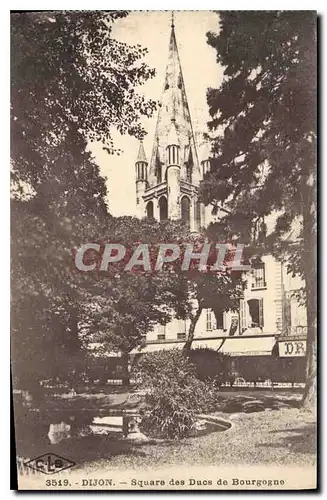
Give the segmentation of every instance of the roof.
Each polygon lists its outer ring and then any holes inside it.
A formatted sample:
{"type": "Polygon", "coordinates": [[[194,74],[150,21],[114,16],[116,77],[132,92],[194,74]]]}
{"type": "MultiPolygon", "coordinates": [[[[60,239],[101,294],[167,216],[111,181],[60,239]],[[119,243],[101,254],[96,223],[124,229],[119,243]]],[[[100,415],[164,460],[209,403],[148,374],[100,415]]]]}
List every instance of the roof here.
{"type": "Polygon", "coordinates": [[[174,121],[172,121],[170,129],[168,136],[167,142],[167,146],[172,145],[179,145],[179,142],[177,134],[176,127],[174,121]]]}
{"type": "Polygon", "coordinates": [[[139,147],[139,149],[137,157],[136,163],[140,162],[144,162],[147,163],[147,159],[145,154],[144,145],[143,147],[143,143],[141,140],[139,147]]]}
{"type": "Polygon", "coordinates": [[[196,146],[183,76],[176,39],[174,27],[172,25],[168,53],[168,60],[165,73],[164,82],[160,105],[158,112],[157,120],[149,171],[149,182],[151,186],[156,184],[156,178],[155,174],[158,158],[164,166],[166,163],[166,149],[169,144],[168,140],[170,133],[173,120],[178,140],[180,148],[181,177],[186,177],[186,166],[184,170],[184,163],[189,159],[189,149],[187,153],[188,157],[185,159],[187,147],[192,150],[193,164],[193,184],[200,180],[200,170],[196,146]]]}

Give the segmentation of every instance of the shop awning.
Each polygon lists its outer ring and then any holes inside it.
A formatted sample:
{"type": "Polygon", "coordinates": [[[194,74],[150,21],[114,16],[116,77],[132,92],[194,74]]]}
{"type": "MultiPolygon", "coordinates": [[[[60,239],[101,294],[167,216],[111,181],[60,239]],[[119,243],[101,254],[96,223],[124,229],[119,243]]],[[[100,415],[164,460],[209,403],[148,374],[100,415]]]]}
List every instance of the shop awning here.
{"type": "MultiPolygon", "coordinates": [[[[191,350],[207,348],[226,354],[233,356],[250,356],[271,355],[276,341],[275,336],[242,338],[236,337],[232,338],[202,339],[197,339],[193,340],[191,350]]],[[[174,349],[182,350],[185,344],[185,340],[181,342],[168,342],[149,344],[142,348],[133,349],[130,354],[141,354],[174,349]]]]}
{"type": "Polygon", "coordinates": [[[274,336],[267,337],[263,337],[257,338],[253,337],[249,338],[229,338],[225,340],[225,341],[219,350],[219,352],[233,356],[250,356],[271,355],[274,346],[276,341],[274,336]]]}
{"type": "Polygon", "coordinates": [[[154,352],[175,349],[182,350],[185,344],[185,341],[181,342],[161,343],[149,344],[142,348],[141,349],[137,348],[132,350],[130,354],[141,354],[154,352]]]}
{"type": "Polygon", "coordinates": [[[193,340],[192,344],[191,349],[200,349],[207,348],[215,350],[215,351],[219,349],[225,341],[225,339],[201,339],[193,340]]]}

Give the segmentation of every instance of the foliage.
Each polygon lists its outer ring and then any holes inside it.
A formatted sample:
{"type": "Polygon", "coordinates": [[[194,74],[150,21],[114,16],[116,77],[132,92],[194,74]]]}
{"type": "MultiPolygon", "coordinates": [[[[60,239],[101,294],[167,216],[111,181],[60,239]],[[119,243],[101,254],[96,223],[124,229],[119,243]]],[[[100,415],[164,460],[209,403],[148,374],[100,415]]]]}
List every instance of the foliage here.
{"type": "Polygon", "coordinates": [[[217,62],[224,67],[224,79],[219,89],[208,89],[207,97],[211,118],[208,135],[212,145],[211,171],[206,175],[201,187],[202,200],[207,204],[212,204],[216,211],[222,209],[219,230],[230,236],[236,234],[244,244],[253,245],[253,251],[271,252],[278,257],[287,260],[289,271],[304,278],[306,286],[308,321],[308,361],[307,370],[309,385],[313,387],[316,373],[315,363],[316,351],[316,174],[316,16],[314,12],[266,11],[250,12],[226,11],[220,13],[219,33],[208,33],[208,43],[217,52],[217,62]],[[274,223],[274,230],[268,231],[268,222],[274,223]]]}
{"type": "MultiPolygon", "coordinates": [[[[144,272],[143,267],[125,271],[126,260],[122,259],[114,265],[110,265],[107,271],[97,270],[87,273],[74,272],[74,279],[77,283],[82,280],[93,285],[93,301],[87,307],[93,315],[93,324],[90,333],[96,333],[94,337],[106,350],[120,350],[126,353],[143,343],[147,332],[152,330],[156,324],[165,324],[172,319],[177,303],[186,307],[187,299],[178,275],[169,268],[157,273],[151,271],[144,272]]],[[[170,221],[163,223],[147,219],[140,220],[136,218],[124,216],[109,219],[105,230],[94,239],[102,245],[106,242],[123,244],[129,256],[139,241],[146,243],[155,251],[161,241],[176,241],[181,237],[183,229],[180,224],[170,221]]],[[[78,247],[88,241],[82,233],[74,242],[72,247],[78,247]]],[[[100,261],[102,256],[100,251],[100,261]]]]}
{"type": "MultiPolygon", "coordinates": [[[[89,337],[98,321],[100,301],[108,288],[108,283],[100,283],[82,275],[73,275],[71,251],[77,241],[88,241],[105,233],[110,220],[106,203],[107,190],[105,180],[87,149],[90,140],[99,140],[110,154],[115,151],[111,136],[112,127],[140,138],[145,134],[140,122],[141,115],[150,116],[156,104],[136,93],[135,89],[155,73],[141,61],[146,51],[139,46],[132,47],[111,37],[112,22],[128,14],[120,11],[102,12],[64,12],[11,14],[11,156],[12,178],[12,250],[11,255],[13,376],[19,385],[37,388],[40,380],[59,377],[72,380],[79,376],[75,371],[84,364],[84,351],[89,337]]],[[[120,295],[128,293],[125,282],[120,295]]]]}
{"type": "Polygon", "coordinates": [[[87,216],[53,217],[52,222],[31,210],[34,199],[23,203],[14,200],[12,204],[12,229],[14,237],[12,248],[12,343],[15,361],[14,371],[18,380],[27,385],[32,377],[25,377],[32,358],[36,381],[61,375],[64,380],[72,380],[73,368],[84,370],[82,359],[90,342],[98,344],[98,354],[114,351],[128,352],[143,343],[147,332],[159,323],[164,324],[171,320],[178,304],[185,309],[188,305],[188,298],[181,284],[180,276],[168,269],[156,274],[149,273],[125,272],[122,267],[116,267],[114,271],[76,272],[71,250],[89,241],[116,241],[131,247],[136,239],[158,245],[158,241],[176,240],[181,234],[180,224],[167,221],[166,225],[158,222],[127,217],[122,218],[87,216]]]}
{"type": "MultiPolygon", "coordinates": [[[[242,235],[242,243],[253,243],[253,226],[274,211],[278,211],[275,237],[280,241],[283,236],[290,233],[294,219],[302,216],[305,203],[304,185],[314,170],[316,151],[316,103],[315,18],[313,13],[298,12],[294,16],[289,12],[224,12],[220,14],[220,34],[208,33],[208,42],[217,52],[217,60],[224,68],[224,79],[220,89],[208,89],[208,103],[212,120],[208,123],[211,133],[213,157],[211,161],[211,170],[202,185],[202,195],[205,202],[220,206],[224,203],[226,224],[230,231],[242,235]]],[[[296,245],[292,238],[292,252],[304,246],[296,245]]],[[[304,235],[298,231],[297,244],[304,235]]]]}
{"type": "Polygon", "coordinates": [[[206,393],[205,384],[196,377],[195,369],[183,352],[174,349],[167,351],[161,351],[145,355],[141,357],[135,368],[136,376],[141,388],[145,391],[145,402],[142,426],[149,434],[159,438],[179,439],[189,436],[195,425],[197,413],[203,410],[204,400],[206,393]]]}
{"type": "MultiPolygon", "coordinates": [[[[214,313],[218,323],[220,314],[226,311],[237,311],[244,291],[245,283],[242,272],[235,270],[229,266],[235,255],[235,246],[230,244],[223,262],[220,269],[216,271],[209,270],[216,260],[216,253],[210,252],[207,264],[207,269],[203,271],[191,269],[183,275],[184,285],[188,291],[188,296],[192,307],[187,316],[191,319],[185,349],[189,350],[193,341],[196,325],[203,309],[210,308],[214,313]]],[[[216,243],[221,241],[220,234],[212,236],[208,230],[195,243],[194,248],[198,247],[197,251],[201,251],[204,240],[214,248],[216,243]]]]}
{"type": "MultiPolygon", "coordinates": [[[[200,302],[200,310],[204,307],[211,307],[215,313],[233,308],[237,310],[243,290],[240,273],[224,270],[215,273],[199,271],[193,267],[188,271],[182,271],[181,266],[185,244],[191,241],[195,249],[203,245],[202,241],[192,241],[187,229],[178,221],[158,222],[154,219],[138,219],[130,217],[110,218],[105,232],[94,240],[102,246],[97,256],[90,257],[90,262],[98,264],[95,270],[88,273],[84,279],[93,282],[98,289],[95,302],[91,305],[97,317],[97,321],[93,325],[93,331],[97,331],[96,338],[108,350],[117,349],[127,352],[144,342],[147,332],[153,329],[156,324],[165,324],[175,317],[179,318],[194,317],[194,302],[200,302]],[[109,266],[107,271],[99,270],[99,264],[102,258],[102,250],[106,241],[122,244],[127,249],[125,258],[109,266]],[[159,247],[162,242],[178,244],[181,248],[181,258],[167,265],[158,273],[154,269],[159,247]],[[151,270],[145,271],[143,266],[134,268],[127,272],[124,267],[140,241],[149,245],[151,270]]],[[[77,247],[85,243],[83,231],[72,247],[77,247]]],[[[77,282],[80,273],[75,274],[77,282]]]]}
{"type": "Polygon", "coordinates": [[[228,356],[208,348],[200,348],[188,351],[188,359],[195,367],[197,379],[205,381],[212,382],[219,386],[230,379],[230,361],[228,356]]]}
{"type": "Polygon", "coordinates": [[[135,93],[135,88],[154,75],[154,70],[147,67],[142,60],[147,51],[139,46],[131,46],[112,38],[112,23],[126,16],[128,12],[118,11],[94,11],[90,12],[70,11],[44,12],[11,14],[11,106],[12,122],[11,127],[12,141],[11,156],[15,177],[28,183],[36,188],[40,179],[48,177],[56,166],[51,161],[51,151],[68,138],[71,128],[78,130],[88,139],[100,141],[111,155],[115,150],[111,134],[113,127],[123,134],[127,133],[141,139],[145,133],[139,121],[141,116],[150,116],[155,108],[155,101],[146,101],[142,94],[135,93]]]}
{"type": "Polygon", "coordinates": [[[238,359],[237,370],[238,376],[243,378],[248,382],[263,382],[268,379],[274,382],[304,382],[305,376],[305,359],[300,357],[298,358],[281,358],[277,355],[268,356],[244,357],[238,359]]]}

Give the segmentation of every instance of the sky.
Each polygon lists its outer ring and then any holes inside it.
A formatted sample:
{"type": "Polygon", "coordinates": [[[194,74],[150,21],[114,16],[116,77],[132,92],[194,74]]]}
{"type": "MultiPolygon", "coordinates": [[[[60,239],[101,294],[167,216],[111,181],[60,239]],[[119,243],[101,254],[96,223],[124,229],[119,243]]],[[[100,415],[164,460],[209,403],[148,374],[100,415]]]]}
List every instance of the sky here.
{"type": "MultiPolygon", "coordinates": [[[[174,15],[175,31],[193,127],[197,143],[201,145],[203,133],[206,129],[206,124],[209,119],[208,108],[206,101],[206,92],[208,87],[219,87],[222,80],[223,71],[216,61],[216,51],[206,43],[206,32],[211,31],[217,32],[219,28],[219,17],[216,13],[208,11],[176,11],[174,15]]],[[[144,94],[146,98],[160,100],[163,87],[164,77],[168,54],[168,49],[171,27],[171,11],[133,11],[126,18],[118,20],[113,24],[112,37],[132,45],[138,44],[148,49],[148,53],[144,60],[149,66],[156,68],[156,76],[137,89],[138,93],[144,94]]],[[[121,136],[117,131],[113,131],[115,146],[124,152],[120,155],[109,155],[102,148],[101,144],[94,144],[90,147],[93,155],[100,168],[101,174],[107,177],[108,181],[109,200],[109,211],[113,216],[136,215],[135,173],[135,162],[139,145],[137,139],[127,136],[121,136]]],[[[156,111],[152,118],[143,118],[142,123],[147,133],[144,143],[145,151],[149,161],[151,154],[157,116],[156,111]]]]}

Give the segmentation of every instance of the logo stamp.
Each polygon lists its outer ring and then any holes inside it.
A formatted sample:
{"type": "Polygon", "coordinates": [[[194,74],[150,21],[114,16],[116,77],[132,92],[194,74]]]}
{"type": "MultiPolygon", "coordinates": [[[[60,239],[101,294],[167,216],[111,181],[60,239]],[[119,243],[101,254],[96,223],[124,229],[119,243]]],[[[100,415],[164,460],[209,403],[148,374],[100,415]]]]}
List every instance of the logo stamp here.
{"type": "Polygon", "coordinates": [[[25,465],[32,469],[43,473],[48,475],[55,474],[62,471],[71,468],[76,464],[74,462],[65,458],[52,453],[48,453],[40,456],[27,462],[25,465]]]}

